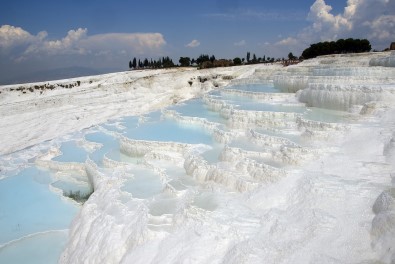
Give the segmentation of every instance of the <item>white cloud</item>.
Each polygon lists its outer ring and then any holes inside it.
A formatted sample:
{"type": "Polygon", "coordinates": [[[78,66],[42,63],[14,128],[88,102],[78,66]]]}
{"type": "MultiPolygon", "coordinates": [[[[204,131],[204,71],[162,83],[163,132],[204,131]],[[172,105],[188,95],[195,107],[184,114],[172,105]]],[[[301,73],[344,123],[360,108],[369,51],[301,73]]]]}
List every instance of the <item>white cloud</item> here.
{"type": "Polygon", "coordinates": [[[64,38],[60,40],[53,40],[49,41],[44,39],[48,36],[47,35],[43,36],[40,41],[36,41],[29,46],[24,53],[24,56],[31,54],[37,54],[39,53],[52,55],[67,54],[85,54],[85,49],[81,45],[81,40],[87,37],[87,29],[80,28],[76,30],[70,30],[64,38]]]}
{"type": "Polygon", "coordinates": [[[193,48],[200,46],[200,42],[197,40],[195,39],[193,40],[189,43],[186,45],[186,47],[193,48]]]}
{"type": "Polygon", "coordinates": [[[236,46],[245,46],[246,45],[246,41],[244,40],[242,40],[233,44],[236,46]]]}
{"type": "Polygon", "coordinates": [[[82,42],[82,46],[90,50],[95,51],[109,50],[114,49],[111,47],[117,47],[117,50],[123,50],[127,52],[134,53],[141,55],[147,52],[154,52],[160,50],[166,43],[166,42],[162,34],[158,33],[112,33],[108,34],[101,34],[92,36],[86,39],[82,42]]]}
{"type": "Polygon", "coordinates": [[[166,42],[162,34],[158,33],[116,33],[100,34],[89,36],[86,28],[80,28],[76,30],[70,30],[64,38],[55,40],[47,40],[48,34],[44,31],[39,33],[35,36],[26,31],[21,28],[7,25],[0,26],[0,47],[3,54],[8,53],[9,58],[14,58],[15,61],[22,61],[34,56],[74,55],[105,55],[128,54],[141,55],[148,53],[151,55],[159,54],[166,42]]]}
{"type": "Polygon", "coordinates": [[[166,44],[164,36],[159,33],[114,33],[89,35],[87,28],[80,28],[68,31],[63,38],[50,39],[46,31],[39,32],[36,36],[21,28],[8,25],[4,25],[0,27],[0,81],[8,80],[22,75],[40,71],[46,71],[50,69],[76,67],[84,67],[92,69],[102,69],[121,70],[127,68],[127,63],[132,57],[149,58],[153,58],[163,56],[163,49],[166,44]]]}
{"type": "Polygon", "coordinates": [[[383,15],[372,21],[363,22],[365,23],[362,25],[368,26],[371,30],[370,35],[369,33],[369,38],[381,40],[390,40],[394,38],[395,30],[394,31],[395,25],[395,16],[385,15],[383,15]]]}
{"type": "Polygon", "coordinates": [[[302,12],[293,10],[292,12],[285,11],[267,10],[262,10],[260,11],[248,9],[235,9],[230,12],[220,13],[212,13],[203,15],[206,17],[217,19],[226,20],[247,20],[270,21],[298,21],[303,20],[305,16],[302,12]]]}
{"type": "Polygon", "coordinates": [[[367,38],[371,43],[373,48],[382,49],[389,46],[395,35],[395,1],[389,0],[348,0],[343,12],[339,14],[334,14],[331,6],[327,4],[324,0],[316,0],[311,7],[308,16],[308,20],[312,24],[300,31],[296,36],[288,37],[276,43],[278,45],[293,45],[292,49],[297,49],[299,53],[310,44],[320,41],[326,41],[335,40],[341,38],[367,38]]]}
{"type": "Polygon", "coordinates": [[[294,38],[290,37],[287,38],[282,40],[276,43],[276,45],[281,45],[285,46],[296,45],[298,44],[298,40],[294,38]]]}
{"type": "MultiPolygon", "coordinates": [[[[320,31],[327,29],[337,31],[345,29],[351,29],[352,25],[350,21],[344,16],[340,14],[336,15],[331,14],[332,7],[326,4],[324,0],[316,0],[312,6],[311,5],[310,11],[308,15],[308,19],[313,22],[313,29],[320,31]]],[[[352,13],[351,11],[348,11],[348,15],[352,13]]]]}
{"type": "Polygon", "coordinates": [[[37,39],[41,39],[46,37],[46,33],[44,32],[40,32],[37,37],[30,34],[30,33],[26,31],[19,27],[16,27],[8,25],[2,25],[0,28],[0,48],[2,49],[6,49],[25,44],[28,44],[33,42],[37,39]]]}

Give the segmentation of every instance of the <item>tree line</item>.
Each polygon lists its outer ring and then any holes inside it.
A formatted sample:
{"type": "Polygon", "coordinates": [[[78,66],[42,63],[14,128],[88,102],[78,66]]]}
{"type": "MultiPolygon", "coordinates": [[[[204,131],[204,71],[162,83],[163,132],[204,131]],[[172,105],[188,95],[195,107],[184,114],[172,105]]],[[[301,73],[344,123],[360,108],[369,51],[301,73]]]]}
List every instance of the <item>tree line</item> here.
{"type": "Polygon", "coordinates": [[[320,42],[313,44],[311,44],[309,48],[305,49],[302,53],[302,59],[308,59],[323,55],[337,54],[348,53],[356,53],[367,52],[371,50],[370,42],[366,39],[357,39],[349,38],[347,39],[340,39],[336,41],[327,42],[329,41],[324,42],[320,42]]]}
{"type": "Polygon", "coordinates": [[[179,58],[179,64],[175,64],[172,59],[167,56],[154,60],[145,58],[143,60],[135,58],[129,61],[129,69],[148,69],[169,68],[179,66],[184,67],[188,67],[192,66],[202,68],[244,65],[249,64],[265,63],[282,62],[284,66],[297,63],[304,59],[308,59],[323,55],[367,52],[371,50],[370,42],[366,39],[357,39],[349,38],[347,39],[340,39],[336,41],[328,41],[311,44],[310,47],[305,49],[300,57],[295,56],[290,52],[287,59],[282,58],[266,57],[265,55],[262,57],[257,57],[256,54],[247,53],[245,58],[236,57],[232,59],[223,59],[217,60],[214,55],[202,54],[198,58],[182,57],[179,58]]]}
{"type": "Polygon", "coordinates": [[[163,57],[156,60],[146,58],[142,60],[135,57],[129,61],[129,69],[148,69],[169,68],[178,66],[185,67],[193,66],[198,67],[202,67],[202,65],[211,65],[207,62],[209,62],[215,67],[214,65],[219,64],[215,62],[225,61],[229,62],[228,66],[235,65],[249,64],[264,63],[272,63],[276,61],[284,61],[284,58],[281,59],[272,57],[266,57],[265,55],[262,57],[257,57],[256,54],[252,54],[252,57],[250,52],[247,51],[246,58],[235,57],[234,59],[225,59],[217,60],[214,55],[202,54],[196,58],[184,57],[180,57],[179,61],[179,65],[177,65],[173,62],[171,58],[167,57],[163,57]]]}
{"type": "Polygon", "coordinates": [[[129,68],[132,69],[139,69],[148,68],[152,69],[163,68],[170,68],[175,66],[171,58],[167,56],[168,57],[164,57],[157,59],[159,60],[154,60],[150,59],[149,61],[146,57],[144,60],[136,59],[136,57],[129,61],[129,68]]]}

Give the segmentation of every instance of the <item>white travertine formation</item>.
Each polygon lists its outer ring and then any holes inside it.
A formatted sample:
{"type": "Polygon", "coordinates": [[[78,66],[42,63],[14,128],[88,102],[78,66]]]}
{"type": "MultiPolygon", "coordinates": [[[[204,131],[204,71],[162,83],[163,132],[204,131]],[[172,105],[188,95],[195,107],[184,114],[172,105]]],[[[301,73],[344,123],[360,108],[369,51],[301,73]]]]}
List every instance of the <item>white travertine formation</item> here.
{"type": "MultiPolygon", "coordinates": [[[[76,84],[77,79],[50,82],[54,89],[34,88],[45,84],[25,84],[25,94],[15,86],[0,87],[0,112],[4,126],[0,127],[1,151],[5,158],[0,158],[0,169],[20,166],[12,158],[23,159],[24,148],[73,131],[80,131],[86,127],[110,137],[117,153],[106,152],[109,142],[95,143],[79,140],[88,157],[84,163],[59,162],[51,159],[61,153],[54,146],[42,155],[39,147],[35,165],[53,170],[65,178],[68,171],[78,171],[95,190],[71,224],[69,238],[59,263],[249,263],[333,263],[395,263],[395,133],[395,73],[392,64],[393,53],[369,53],[364,54],[324,56],[287,67],[260,64],[207,70],[183,69],[126,72],[94,77],[79,78],[81,84],[65,90],[60,85],[76,84]],[[93,127],[111,118],[141,115],[161,108],[161,120],[172,124],[170,133],[202,131],[213,139],[212,144],[194,144],[164,141],[135,140],[127,133],[136,128],[123,120],[115,120],[117,125],[109,128],[105,126],[93,127]],[[215,111],[212,119],[194,116],[185,116],[174,110],[162,108],[193,97],[201,97],[204,105],[198,109],[215,111]],[[348,111],[357,110],[340,119],[331,111],[318,108],[348,111]],[[252,100],[267,104],[261,110],[247,107],[252,100]],[[227,88],[210,95],[202,94],[229,84],[227,88]],[[281,92],[268,92],[269,88],[278,88],[281,92]],[[256,91],[262,83],[266,91],[256,91]],[[313,108],[293,110],[304,105],[313,108]],[[192,130],[178,130],[178,125],[192,130]],[[251,85],[254,91],[242,88],[251,85]],[[21,154],[12,154],[19,149],[21,154]]],[[[157,122],[147,117],[141,117],[138,126],[157,122]]]]}

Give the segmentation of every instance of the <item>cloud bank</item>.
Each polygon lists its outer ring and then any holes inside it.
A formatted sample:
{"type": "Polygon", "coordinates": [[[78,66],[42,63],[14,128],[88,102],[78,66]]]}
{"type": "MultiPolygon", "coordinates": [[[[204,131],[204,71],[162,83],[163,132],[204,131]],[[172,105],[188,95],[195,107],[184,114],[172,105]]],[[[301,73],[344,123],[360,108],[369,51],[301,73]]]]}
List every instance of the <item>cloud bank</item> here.
{"type": "Polygon", "coordinates": [[[0,49],[3,54],[12,55],[13,58],[23,59],[27,59],[31,56],[38,55],[42,56],[63,55],[72,55],[76,54],[83,55],[92,55],[99,56],[103,54],[117,54],[121,53],[125,54],[138,55],[148,53],[152,54],[159,53],[166,42],[162,34],[158,33],[117,33],[101,34],[89,36],[86,28],[80,28],[76,30],[70,30],[64,38],[56,40],[47,40],[48,34],[44,31],[40,32],[36,35],[33,35],[19,27],[7,25],[0,26],[0,49]]]}
{"type": "Polygon", "coordinates": [[[300,52],[314,42],[335,40],[341,38],[367,38],[371,43],[373,47],[379,50],[386,48],[394,40],[395,32],[395,1],[391,0],[348,0],[346,6],[342,14],[332,14],[332,7],[323,0],[316,0],[310,8],[307,18],[312,24],[305,28],[295,36],[283,39],[275,44],[278,46],[294,45],[292,49],[296,49],[300,52]]]}
{"type": "Polygon", "coordinates": [[[124,65],[134,56],[155,57],[163,55],[163,48],[166,44],[164,36],[159,33],[111,33],[105,34],[89,35],[87,28],[80,28],[68,31],[65,37],[58,39],[49,39],[46,31],[39,32],[36,36],[21,28],[9,25],[2,25],[0,28],[0,81],[15,76],[28,72],[76,66],[97,69],[101,68],[114,69],[124,69],[124,65]]]}

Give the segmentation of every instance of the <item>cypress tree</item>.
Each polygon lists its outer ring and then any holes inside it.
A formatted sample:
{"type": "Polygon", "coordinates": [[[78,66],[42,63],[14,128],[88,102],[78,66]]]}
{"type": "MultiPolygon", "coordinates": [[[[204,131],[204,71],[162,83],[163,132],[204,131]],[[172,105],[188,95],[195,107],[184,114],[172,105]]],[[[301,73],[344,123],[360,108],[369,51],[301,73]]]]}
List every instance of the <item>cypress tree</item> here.
{"type": "Polygon", "coordinates": [[[212,64],[215,60],[216,59],[214,55],[212,55],[209,60],[210,60],[210,61],[212,64]]]}
{"type": "Polygon", "coordinates": [[[135,57],[134,57],[132,65],[134,69],[137,67],[137,62],[135,57]]]}

